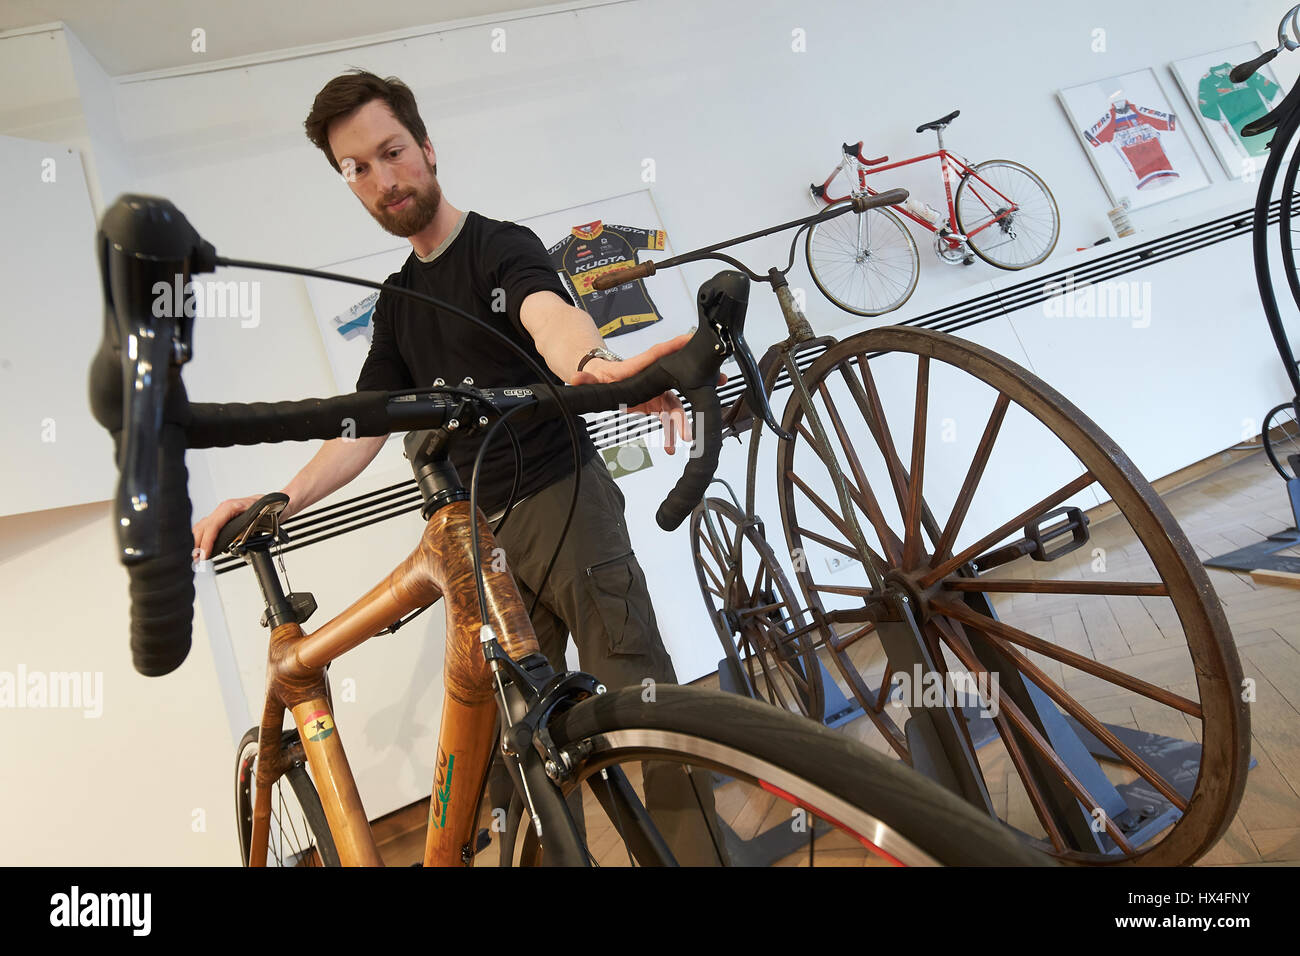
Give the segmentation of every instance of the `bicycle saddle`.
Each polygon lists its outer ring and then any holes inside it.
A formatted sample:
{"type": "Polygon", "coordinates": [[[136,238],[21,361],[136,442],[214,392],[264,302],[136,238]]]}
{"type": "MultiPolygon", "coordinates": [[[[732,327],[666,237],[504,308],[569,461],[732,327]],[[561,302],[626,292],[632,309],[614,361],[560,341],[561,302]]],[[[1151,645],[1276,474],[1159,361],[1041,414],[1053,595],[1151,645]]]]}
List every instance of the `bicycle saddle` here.
{"type": "Polygon", "coordinates": [[[240,515],[229,521],[220,531],[213,546],[213,553],[210,557],[226,553],[237,555],[242,553],[243,546],[252,536],[262,533],[270,534],[277,526],[276,518],[289,503],[289,497],[281,492],[266,494],[240,515]]]}
{"type": "Polygon", "coordinates": [[[954,110],[953,112],[937,120],[921,125],[916,128],[916,133],[921,133],[928,130],[935,129],[941,129],[949,124],[949,123],[960,115],[960,110],[954,110]]]}

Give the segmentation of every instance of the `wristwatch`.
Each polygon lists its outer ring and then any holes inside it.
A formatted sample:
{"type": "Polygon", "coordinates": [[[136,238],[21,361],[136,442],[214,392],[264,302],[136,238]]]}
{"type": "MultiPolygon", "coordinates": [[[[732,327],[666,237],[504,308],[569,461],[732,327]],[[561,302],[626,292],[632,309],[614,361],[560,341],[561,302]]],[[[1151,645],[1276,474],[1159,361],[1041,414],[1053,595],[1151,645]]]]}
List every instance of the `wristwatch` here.
{"type": "Polygon", "coordinates": [[[600,358],[607,361],[616,362],[623,361],[623,358],[615,353],[603,347],[595,347],[588,351],[584,355],[579,361],[577,367],[577,371],[582,371],[585,365],[593,358],[600,358]]]}

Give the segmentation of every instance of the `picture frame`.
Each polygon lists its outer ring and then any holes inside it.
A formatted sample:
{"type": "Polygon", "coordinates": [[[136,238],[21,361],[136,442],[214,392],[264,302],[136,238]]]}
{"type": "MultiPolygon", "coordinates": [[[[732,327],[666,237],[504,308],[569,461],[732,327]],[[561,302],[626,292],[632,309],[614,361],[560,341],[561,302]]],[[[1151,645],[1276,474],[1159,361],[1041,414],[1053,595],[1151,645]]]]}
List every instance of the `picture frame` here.
{"type": "Polygon", "coordinates": [[[1058,96],[1080,144],[1101,181],[1111,205],[1135,211],[1209,186],[1210,178],[1186,131],[1186,116],[1174,107],[1152,67],[1129,72],[1058,90],[1058,96]]]}
{"type": "Polygon", "coordinates": [[[1212,148],[1230,179],[1247,179],[1253,181],[1262,171],[1267,158],[1268,133],[1245,138],[1240,134],[1241,127],[1277,106],[1286,95],[1286,91],[1266,63],[1245,83],[1233,84],[1227,74],[1233,66],[1255,58],[1262,52],[1259,44],[1252,41],[1173,61],[1169,68],[1212,148]]]}

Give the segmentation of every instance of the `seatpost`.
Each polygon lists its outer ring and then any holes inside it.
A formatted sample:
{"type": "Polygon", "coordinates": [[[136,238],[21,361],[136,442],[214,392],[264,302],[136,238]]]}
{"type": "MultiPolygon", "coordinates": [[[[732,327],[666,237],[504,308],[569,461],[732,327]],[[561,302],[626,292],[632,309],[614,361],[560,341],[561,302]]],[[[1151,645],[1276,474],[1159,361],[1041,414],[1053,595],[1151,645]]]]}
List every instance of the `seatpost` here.
{"type": "Polygon", "coordinates": [[[769,270],[770,282],[777,297],[790,334],[785,343],[786,349],[814,338],[813,332],[807,318],[798,307],[791,292],[785,275],[774,267],[769,270]]]}
{"type": "Polygon", "coordinates": [[[942,127],[936,129],[936,133],[938,140],[938,147],[940,150],[944,150],[944,145],[942,133],[942,127]]]}

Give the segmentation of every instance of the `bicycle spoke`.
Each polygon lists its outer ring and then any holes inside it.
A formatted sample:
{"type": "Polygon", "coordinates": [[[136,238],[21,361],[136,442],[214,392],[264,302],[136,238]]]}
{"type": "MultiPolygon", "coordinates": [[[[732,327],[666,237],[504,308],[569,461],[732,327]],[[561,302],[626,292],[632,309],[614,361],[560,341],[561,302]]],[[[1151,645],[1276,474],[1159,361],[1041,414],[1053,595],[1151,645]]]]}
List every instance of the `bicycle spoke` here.
{"type": "MultiPolygon", "coordinates": [[[[1068,849],[1068,844],[1047,804],[1047,800],[1006,717],[1000,710],[991,718],[1015,770],[1025,789],[1035,814],[1056,851],[1063,852],[1068,849]]],[[[965,650],[973,656],[973,651],[959,623],[943,618],[935,618],[934,621],[946,640],[960,640],[965,650]]]]}
{"type": "MultiPolygon", "coordinates": [[[[1180,811],[1186,812],[1187,800],[1171,785],[1130,748],[1119,740],[1111,731],[1018,650],[1003,643],[1000,647],[1016,665],[1023,675],[1031,680],[1056,703],[1064,709],[1132,769],[1153,786],[1180,811]]],[[[972,614],[966,619],[959,612],[952,615],[987,635],[986,625],[978,620],[982,615],[972,614]]],[[[991,624],[991,619],[983,618],[991,624]]]]}
{"type": "Polygon", "coordinates": [[[1005,538],[1016,529],[1023,526],[1028,520],[1042,514],[1086,488],[1096,480],[1090,472],[1085,471],[1082,475],[1063,486],[978,541],[959,554],[949,559],[923,576],[919,582],[922,587],[927,587],[982,553],[989,547],[1005,538]]]}
{"type": "MultiPolygon", "coordinates": [[[[1089,810],[1100,807],[1100,803],[1092,795],[1015,703],[1008,699],[1001,699],[1000,711],[1006,714],[1010,721],[1032,746],[1037,754],[1051,766],[1074,796],[1089,810]]],[[[990,680],[987,670],[978,663],[973,654],[968,653],[955,642],[946,642],[964,666],[972,673],[986,681],[990,680]]],[[[1106,831],[1126,855],[1131,855],[1134,849],[1107,813],[1103,815],[1103,824],[1106,831]]]]}
{"type": "Polygon", "coordinates": [[[997,399],[958,495],[947,523],[935,545],[929,566],[934,567],[950,549],[970,508],[976,490],[983,475],[1011,399],[1004,393],[1000,393],[997,399]]]}
{"type": "Polygon", "coordinates": [[[1203,719],[1203,712],[1199,703],[1115,669],[1095,660],[1029,634],[1012,626],[983,615],[963,604],[935,599],[931,604],[935,610],[975,628],[1009,652],[1014,652],[1007,644],[1016,644],[1073,667],[1196,718],[1203,719]]]}
{"type": "Polygon", "coordinates": [[[924,450],[926,431],[926,415],[928,400],[929,358],[921,354],[918,362],[911,464],[908,481],[909,492],[904,521],[904,543],[902,557],[902,567],[910,569],[917,563],[920,550],[920,515],[924,461],[924,450]]]}

